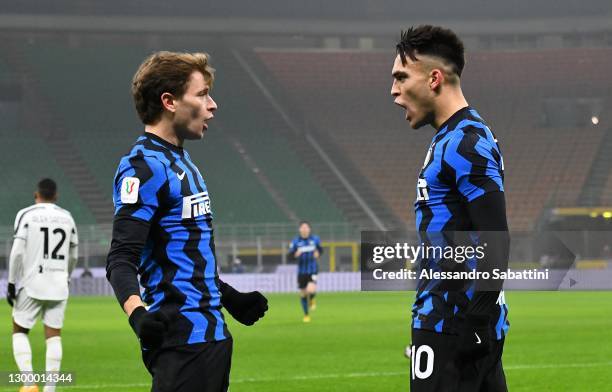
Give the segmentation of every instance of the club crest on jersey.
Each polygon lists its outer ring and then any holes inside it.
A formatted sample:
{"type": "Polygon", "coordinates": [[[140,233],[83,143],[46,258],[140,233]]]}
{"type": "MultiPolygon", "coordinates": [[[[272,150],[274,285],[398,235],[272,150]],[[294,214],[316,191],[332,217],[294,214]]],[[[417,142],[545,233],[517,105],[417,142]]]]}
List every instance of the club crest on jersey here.
{"type": "Polygon", "coordinates": [[[194,218],[208,214],[211,214],[210,199],[207,192],[202,192],[189,196],[183,197],[182,219],[187,219],[194,218]]]}
{"type": "Polygon", "coordinates": [[[139,178],[133,177],[126,177],[122,180],[121,189],[121,202],[125,204],[133,204],[137,203],[138,199],[138,194],[140,181],[139,178]]]}

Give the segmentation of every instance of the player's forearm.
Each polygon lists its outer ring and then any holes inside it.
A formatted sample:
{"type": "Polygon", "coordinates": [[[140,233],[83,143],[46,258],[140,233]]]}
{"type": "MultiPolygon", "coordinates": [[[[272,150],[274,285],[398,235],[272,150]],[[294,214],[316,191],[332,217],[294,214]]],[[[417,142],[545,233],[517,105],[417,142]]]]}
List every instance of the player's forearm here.
{"type": "MultiPolygon", "coordinates": [[[[479,232],[479,245],[487,244],[483,259],[479,260],[476,265],[477,272],[487,272],[491,277],[493,270],[506,270],[508,265],[510,242],[506,217],[505,201],[503,192],[491,192],[477,199],[469,205],[468,210],[475,230],[479,232]]],[[[467,314],[487,314],[495,304],[503,285],[503,280],[477,280],[474,295],[471,299],[467,314]]]]}
{"type": "Polygon", "coordinates": [[[133,296],[140,298],[140,287],[138,281],[138,268],[139,262],[149,231],[149,223],[127,216],[116,216],[113,223],[113,237],[106,265],[107,278],[111,284],[120,305],[123,307],[128,299],[133,296]]]}
{"type": "Polygon", "coordinates": [[[17,264],[19,264],[21,259],[21,256],[14,256],[16,257],[11,257],[9,264],[8,275],[8,283],[16,283],[17,275],[17,271],[18,269],[17,264]]]}
{"type": "Polygon", "coordinates": [[[78,261],[78,246],[75,245],[70,247],[69,253],[68,274],[69,278],[76,265],[78,261]]]}
{"type": "Polygon", "coordinates": [[[17,272],[21,267],[21,262],[22,262],[25,250],[25,243],[22,239],[16,238],[14,241],[9,258],[8,275],[8,283],[15,283],[17,278],[17,272]]]}
{"type": "Polygon", "coordinates": [[[127,262],[123,263],[116,262],[113,269],[107,269],[107,277],[112,287],[119,304],[124,308],[124,305],[131,297],[136,296],[140,299],[140,288],[136,269],[127,262]]]}
{"type": "MultiPolygon", "coordinates": [[[[493,276],[493,270],[506,271],[508,264],[509,242],[510,244],[509,236],[507,231],[500,231],[496,232],[483,232],[480,237],[481,244],[487,243],[484,259],[477,261],[477,272],[487,272],[489,276],[493,276]]],[[[469,314],[488,314],[497,301],[500,292],[503,286],[503,280],[477,280],[474,294],[470,302],[467,312],[469,314]]]]}
{"type": "Polygon", "coordinates": [[[123,304],[123,308],[128,317],[131,316],[132,312],[137,308],[142,306],[143,307],[145,306],[140,296],[138,295],[131,295],[123,304]]]}

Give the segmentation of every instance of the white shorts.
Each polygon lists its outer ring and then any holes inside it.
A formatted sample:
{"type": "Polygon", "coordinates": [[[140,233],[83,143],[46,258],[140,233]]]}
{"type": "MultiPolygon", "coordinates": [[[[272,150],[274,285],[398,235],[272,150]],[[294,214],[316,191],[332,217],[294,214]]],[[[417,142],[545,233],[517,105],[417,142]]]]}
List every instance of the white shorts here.
{"type": "Polygon", "coordinates": [[[64,317],[67,304],[67,300],[54,301],[42,300],[31,298],[26,294],[26,290],[22,288],[19,292],[15,301],[12,315],[16,324],[24,328],[29,329],[33,328],[39,315],[42,315],[43,324],[54,329],[61,329],[63,325],[64,317]]]}

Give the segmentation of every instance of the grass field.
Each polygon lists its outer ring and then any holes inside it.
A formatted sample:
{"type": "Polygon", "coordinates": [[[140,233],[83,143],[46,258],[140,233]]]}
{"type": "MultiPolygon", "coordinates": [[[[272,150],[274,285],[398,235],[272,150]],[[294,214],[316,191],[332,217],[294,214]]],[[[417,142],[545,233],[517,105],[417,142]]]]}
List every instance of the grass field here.
{"type": "MultiPolygon", "coordinates": [[[[318,295],[318,307],[310,324],[303,324],[297,295],[270,295],[270,309],[265,319],[253,327],[244,327],[231,321],[230,326],[235,342],[231,380],[231,392],[365,391],[408,391],[408,362],[402,355],[404,347],[409,341],[409,313],[413,293],[324,293],[318,295]]],[[[505,345],[504,363],[510,391],[612,391],[612,292],[541,292],[535,293],[515,292],[506,294],[510,309],[511,330],[505,345]]],[[[147,391],[150,380],[140,360],[137,342],[114,298],[81,298],[70,298],[63,336],[64,351],[63,370],[75,372],[76,385],[57,390],[102,391],[147,391]]],[[[0,372],[16,370],[11,352],[10,309],[4,304],[0,312],[0,372]]],[[[44,341],[39,323],[30,334],[36,370],[44,369],[44,341]]],[[[0,391],[15,391],[19,388],[3,386],[0,391]]]]}

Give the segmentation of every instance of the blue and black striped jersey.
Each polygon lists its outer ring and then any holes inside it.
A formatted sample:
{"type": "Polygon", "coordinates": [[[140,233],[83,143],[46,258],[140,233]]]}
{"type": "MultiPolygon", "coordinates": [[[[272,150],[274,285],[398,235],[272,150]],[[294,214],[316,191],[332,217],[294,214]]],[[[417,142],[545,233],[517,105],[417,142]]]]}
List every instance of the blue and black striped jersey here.
{"type": "Polygon", "coordinates": [[[294,255],[296,251],[302,252],[298,258],[298,274],[318,274],[318,264],[314,254],[316,250],[322,255],[323,250],[318,236],[311,235],[307,238],[303,238],[298,235],[293,240],[290,247],[290,253],[294,255]]]}
{"type": "MultiPolygon", "coordinates": [[[[468,213],[467,204],[490,192],[504,192],[503,179],[503,159],[497,140],[480,115],[472,108],[466,107],[453,114],[440,128],[433,138],[418,179],[415,205],[416,219],[416,227],[422,243],[428,246],[448,246],[448,236],[441,233],[466,232],[474,229],[468,213]]],[[[422,279],[418,282],[416,299],[413,308],[413,328],[453,334],[457,333],[458,323],[462,318],[474,293],[474,282],[467,281],[459,288],[449,289],[444,281],[433,279],[422,279]]],[[[507,318],[508,310],[502,291],[491,315],[495,335],[499,340],[506,335],[509,325],[507,318]]],[[[440,270],[441,258],[422,258],[419,262],[419,269],[440,270]]],[[[467,270],[476,268],[476,260],[469,260],[457,267],[467,270]]],[[[474,244],[478,243],[476,238],[471,238],[474,244]]]]}
{"type": "Polygon", "coordinates": [[[129,153],[122,158],[114,179],[114,190],[115,220],[124,217],[135,218],[148,224],[149,230],[138,267],[141,285],[144,289],[142,297],[150,312],[160,310],[170,317],[171,323],[163,346],[171,346],[223,340],[230,337],[221,309],[220,294],[212,223],[213,217],[210,198],[203,178],[185,150],[169,143],[153,134],[146,133],[136,141],[129,153]]]}

